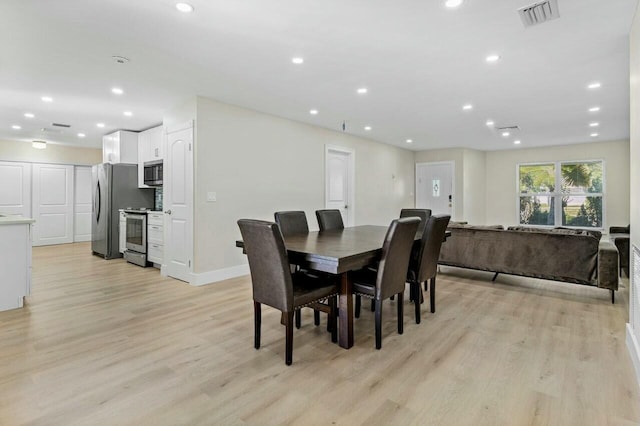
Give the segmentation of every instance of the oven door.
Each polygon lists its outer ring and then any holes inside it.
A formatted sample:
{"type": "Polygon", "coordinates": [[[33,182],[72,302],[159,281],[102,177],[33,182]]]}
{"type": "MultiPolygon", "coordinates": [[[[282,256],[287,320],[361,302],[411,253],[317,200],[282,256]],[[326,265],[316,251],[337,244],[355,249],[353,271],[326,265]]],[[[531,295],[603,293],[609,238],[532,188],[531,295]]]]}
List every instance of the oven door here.
{"type": "Polygon", "coordinates": [[[146,253],[147,247],[147,214],[142,214],[126,213],[125,217],[126,219],[126,249],[140,253],[146,253]]]}

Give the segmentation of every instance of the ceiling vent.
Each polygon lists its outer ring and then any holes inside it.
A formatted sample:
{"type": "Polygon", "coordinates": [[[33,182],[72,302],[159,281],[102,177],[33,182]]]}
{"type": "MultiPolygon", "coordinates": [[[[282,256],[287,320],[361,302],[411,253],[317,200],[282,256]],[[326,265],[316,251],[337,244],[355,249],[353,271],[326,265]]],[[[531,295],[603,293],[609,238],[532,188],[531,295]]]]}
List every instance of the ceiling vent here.
{"type": "Polygon", "coordinates": [[[525,27],[530,27],[536,25],[558,18],[559,14],[557,0],[543,0],[545,1],[540,1],[517,10],[525,27]]]}
{"type": "Polygon", "coordinates": [[[496,127],[496,130],[499,131],[520,131],[519,126],[515,125],[511,125],[513,126],[496,127]]]}
{"type": "Polygon", "coordinates": [[[53,128],[48,128],[44,127],[46,128],[41,128],[41,132],[45,133],[58,134],[62,134],[63,132],[61,130],[53,128]]]}
{"type": "Polygon", "coordinates": [[[66,128],[70,128],[71,126],[71,125],[59,123],[52,123],[52,126],[57,127],[66,128]]]}

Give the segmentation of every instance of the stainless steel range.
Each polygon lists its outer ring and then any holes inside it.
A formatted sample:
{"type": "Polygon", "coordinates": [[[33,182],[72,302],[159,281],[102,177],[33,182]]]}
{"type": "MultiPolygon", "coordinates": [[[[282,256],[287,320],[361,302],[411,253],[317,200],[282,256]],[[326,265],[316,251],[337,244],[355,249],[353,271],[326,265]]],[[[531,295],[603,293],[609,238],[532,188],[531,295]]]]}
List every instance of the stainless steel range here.
{"type": "Polygon", "coordinates": [[[143,267],[147,267],[147,210],[143,210],[125,209],[126,229],[126,249],[124,256],[127,261],[143,267]]]}

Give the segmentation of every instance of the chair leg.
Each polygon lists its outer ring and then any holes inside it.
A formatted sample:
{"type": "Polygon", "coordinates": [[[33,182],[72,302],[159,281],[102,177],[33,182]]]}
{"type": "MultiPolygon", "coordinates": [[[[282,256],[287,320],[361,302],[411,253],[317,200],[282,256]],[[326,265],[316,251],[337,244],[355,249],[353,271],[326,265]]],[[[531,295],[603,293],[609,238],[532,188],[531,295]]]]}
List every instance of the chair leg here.
{"type": "Polygon", "coordinates": [[[391,297],[390,295],[390,300],[394,300],[395,296],[396,295],[392,295],[391,297]]]}
{"type": "Polygon", "coordinates": [[[331,332],[331,339],[333,343],[337,343],[337,319],[335,313],[337,306],[337,296],[332,296],[329,300],[330,312],[328,318],[328,323],[330,324],[331,332]]]}
{"type": "Polygon", "coordinates": [[[610,290],[611,292],[611,300],[612,304],[615,304],[615,292],[614,290],[610,290]]]}
{"type": "Polygon", "coordinates": [[[314,324],[315,326],[319,326],[320,324],[320,311],[316,310],[314,310],[314,324]]]}
{"type": "Polygon", "coordinates": [[[382,311],[382,300],[373,300],[375,307],[375,329],[376,349],[381,349],[381,333],[382,311]]]}
{"type": "MultiPolygon", "coordinates": [[[[435,313],[435,292],[436,278],[434,277],[430,279],[430,303],[431,313],[435,313]]],[[[426,281],[425,284],[426,286],[426,281]]]]}
{"type": "MultiPolygon", "coordinates": [[[[285,357],[285,361],[286,365],[292,365],[293,336],[293,322],[294,312],[286,312],[286,336],[285,357]]],[[[299,312],[299,310],[296,311],[299,312]]]]}
{"type": "Polygon", "coordinates": [[[410,287],[414,294],[413,299],[415,310],[415,318],[416,324],[420,324],[421,320],[421,294],[422,292],[420,283],[411,283],[410,287]]]}
{"type": "Polygon", "coordinates": [[[301,309],[297,309],[296,311],[295,309],[295,327],[298,329],[302,328],[301,327],[301,309]]]}
{"type": "Polygon", "coordinates": [[[261,327],[261,304],[254,301],[254,345],[255,349],[260,349],[261,327]]]}
{"type": "Polygon", "coordinates": [[[403,304],[404,296],[404,291],[399,293],[398,292],[397,314],[397,319],[398,323],[397,326],[398,330],[398,334],[403,334],[403,329],[404,307],[404,302],[403,304]]]}
{"type": "Polygon", "coordinates": [[[375,303],[374,299],[371,299],[371,312],[374,312],[375,310],[375,303]]]}
{"type": "Polygon", "coordinates": [[[355,297],[355,312],[354,314],[355,318],[359,318],[360,317],[361,303],[361,296],[357,295],[355,297]]]}

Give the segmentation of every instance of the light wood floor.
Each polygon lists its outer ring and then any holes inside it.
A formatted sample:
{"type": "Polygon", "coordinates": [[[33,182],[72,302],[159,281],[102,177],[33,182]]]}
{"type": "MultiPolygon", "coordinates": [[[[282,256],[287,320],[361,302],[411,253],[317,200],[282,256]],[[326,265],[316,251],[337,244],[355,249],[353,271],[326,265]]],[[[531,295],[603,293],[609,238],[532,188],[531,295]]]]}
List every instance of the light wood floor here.
{"type": "Polygon", "coordinates": [[[637,424],[640,420],[640,394],[625,344],[624,328],[627,316],[627,290],[619,291],[616,304],[611,306],[607,290],[506,276],[491,284],[492,274],[449,269],[439,275],[437,314],[423,310],[422,324],[415,325],[412,309],[407,304],[404,336],[395,334],[395,301],[385,307],[382,351],[374,350],[373,315],[365,310],[355,325],[356,345],[348,351],[330,343],[323,316],[322,327],[314,327],[310,310],[305,310],[302,329],[294,332],[294,364],[287,368],[284,363],[284,332],[278,311],[263,308],[262,349],[254,350],[251,294],[248,276],[198,288],[160,276],[157,270],[140,268],[119,260],[105,261],[90,255],[89,244],[34,248],[33,293],[24,309],[0,313],[0,425],[32,424],[37,425],[318,424],[363,424],[519,425],[524,424],[582,425],[637,424]]]}

